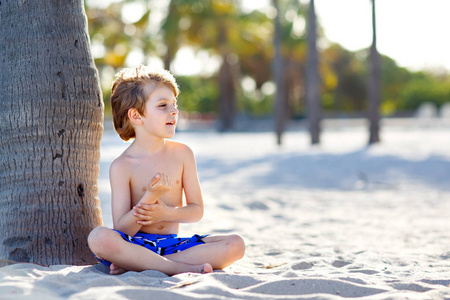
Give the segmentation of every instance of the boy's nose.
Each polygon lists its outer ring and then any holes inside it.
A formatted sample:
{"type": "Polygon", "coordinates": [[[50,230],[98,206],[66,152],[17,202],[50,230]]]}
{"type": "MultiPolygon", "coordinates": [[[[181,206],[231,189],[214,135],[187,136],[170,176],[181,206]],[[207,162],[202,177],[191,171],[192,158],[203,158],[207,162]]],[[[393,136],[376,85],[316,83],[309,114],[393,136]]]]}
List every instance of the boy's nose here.
{"type": "Polygon", "coordinates": [[[171,113],[173,115],[175,115],[179,113],[179,112],[178,108],[174,107],[173,108],[173,109],[171,113]]]}

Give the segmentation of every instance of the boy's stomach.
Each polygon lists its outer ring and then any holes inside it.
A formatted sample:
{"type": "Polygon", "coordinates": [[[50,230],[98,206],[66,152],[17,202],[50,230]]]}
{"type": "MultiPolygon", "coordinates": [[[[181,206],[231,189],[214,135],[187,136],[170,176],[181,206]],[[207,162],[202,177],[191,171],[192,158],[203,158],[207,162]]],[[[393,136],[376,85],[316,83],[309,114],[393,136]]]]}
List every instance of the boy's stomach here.
{"type": "Polygon", "coordinates": [[[142,226],[140,230],[141,231],[150,234],[159,234],[163,235],[172,234],[178,234],[179,229],[179,225],[178,223],[168,222],[160,222],[154,224],[142,226]]]}

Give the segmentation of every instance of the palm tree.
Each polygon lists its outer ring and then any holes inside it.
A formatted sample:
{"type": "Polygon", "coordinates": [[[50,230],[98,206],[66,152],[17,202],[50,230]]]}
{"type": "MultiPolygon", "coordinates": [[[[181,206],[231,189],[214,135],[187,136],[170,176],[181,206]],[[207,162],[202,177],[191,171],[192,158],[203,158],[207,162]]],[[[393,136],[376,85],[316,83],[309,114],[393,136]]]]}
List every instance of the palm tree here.
{"type": "Polygon", "coordinates": [[[274,20],[275,25],[274,38],[274,42],[275,54],[273,62],[273,72],[274,80],[276,84],[276,92],[274,104],[275,108],[275,130],[277,138],[277,144],[281,146],[282,140],[282,135],[284,131],[286,115],[285,87],[284,72],[284,66],[283,59],[281,53],[281,33],[280,16],[281,12],[278,0],[273,0],[273,5],[277,12],[277,14],[274,20]]]}
{"type": "Polygon", "coordinates": [[[381,63],[380,56],[377,50],[376,45],[376,21],[375,4],[375,0],[372,0],[372,17],[373,41],[370,50],[370,70],[368,87],[369,113],[368,117],[370,122],[369,137],[369,144],[377,143],[380,141],[379,134],[379,122],[380,118],[379,114],[380,96],[381,70],[381,63]]]}
{"type": "Polygon", "coordinates": [[[310,4],[308,14],[308,31],[307,35],[308,45],[308,53],[306,73],[306,94],[307,110],[311,140],[311,144],[318,144],[320,141],[320,103],[319,84],[318,61],[318,53],[316,43],[316,20],[314,0],[310,0],[310,4]]]}
{"type": "Polygon", "coordinates": [[[0,231],[0,259],[45,264],[89,264],[95,261],[87,246],[87,236],[92,229],[102,223],[97,181],[99,170],[100,143],[103,126],[103,105],[96,68],[91,57],[83,4],[82,0],[62,1],[18,1],[10,0],[0,3],[0,16],[2,26],[0,32],[0,89],[1,93],[0,110],[0,231]]]}
{"type": "MultiPolygon", "coordinates": [[[[235,81],[233,71],[233,66],[230,60],[232,53],[229,48],[228,29],[227,20],[223,20],[217,24],[218,30],[217,42],[220,55],[222,59],[222,63],[218,73],[219,93],[219,131],[224,131],[233,130],[234,128],[236,109],[236,102],[235,81]]],[[[220,19],[227,17],[219,16],[220,19]]]]}
{"type": "Polygon", "coordinates": [[[163,39],[167,49],[163,59],[164,61],[164,67],[166,70],[170,70],[170,65],[176,54],[179,48],[179,41],[180,32],[179,28],[180,14],[177,8],[177,4],[175,0],[171,0],[168,7],[168,12],[166,18],[163,23],[161,27],[163,39]]]}
{"type": "Polygon", "coordinates": [[[181,40],[185,46],[191,46],[196,49],[206,49],[213,53],[218,54],[222,59],[222,63],[218,73],[218,88],[219,92],[218,107],[218,111],[219,131],[233,130],[234,126],[236,110],[236,100],[235,59],[236,55],[233,47],[233,43],[232,39],[238,39],[237,37],[240,29],[238,24],[237,11],[234,0],[219,1],[199,0],[192,1],[184,0],[173,0],[170,4],[169,8],[176,17],[169,15],[164,23],[163,28],[165,38],[168,42],[172,42],[178,33],[178,40],[181,40]],[[176,18],[189,20],[189,26],[182,30],[172,29],[168,26],[171,20],[176,18]]]}

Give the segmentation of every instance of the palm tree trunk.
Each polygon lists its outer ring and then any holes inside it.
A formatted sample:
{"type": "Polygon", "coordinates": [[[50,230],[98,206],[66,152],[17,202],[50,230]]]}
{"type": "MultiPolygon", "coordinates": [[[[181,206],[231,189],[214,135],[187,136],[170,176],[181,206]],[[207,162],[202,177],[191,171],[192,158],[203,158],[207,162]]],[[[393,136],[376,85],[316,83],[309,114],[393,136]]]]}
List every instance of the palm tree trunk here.
{"type": "Polygon", "coordinates": [[[370,124],[369,135],[369,144],[377,143],[380,141],[379,134],[379,122],[380,118],[379,113],[380,98],[381,78],[381,63],[379,54],[377,50],[376,43],[376,21],[375,4],[375,0],[372,0],[372,19],[373,37],[373,41],[370,50],[370,70],[368,88],[369,112],[369,120],[370,124]]]}
{"type": "Polygon", "coordinates": [[[0,259],[45,264],[89,264],[95,261],[87,246],[87,236],[92,229],[102,223],[97,181],[99,173],[100,142],[103,128],[103,105],[97,73],[90,51],[84,8],[81,0],[63,1],[31,1],[3,0],[0,6],[0,17],[2,24],[0,31],[0,142],[0,227],[2,234],[0,238],[0,259]]]}
{"type": "Polygon", "coordinates": [[[235,107],[235,89],[232,68],[228,58],[229,54],[227,43],[227,30],[224,24],[219,24],[219,33],[218,42],[222,60],[222,64],[220,68],[218,76],[219,86],[219,131],[226,131],[234,129],[235,113],[236,108],[235,107]]]}
{"type": "Polygon", "coordinates": [[[279,0],[273,0],[273,5],[277,12],[277,14],[274,20],[275,25],[274,42],[275,54],[273,62],[273,73],[274,79],[276,86],[276,92],[274,104],[275,120],[275,129],[277,140],[277,144],[280,145],[282,144],[282,135],[284,131],[285,127],[286,113],[286,98],[285,96],[286,92],[285,88],[284,67],[283,58],[281,54],[281,42],[280,13],[279,0]]]}
{"type": "Polygon", "coordinates": [[[318,62],[318,53],[316,43],[316,18],[314,0],[310,0],[310,5],[308,15],[308,35],[307,39],[308,43],[308,53],[306,75],[306,98],[308,114],[309,127],[311,138],[311,144],[318,144],[320,141],[320,104],[319,85],[318,62]]]}
{"type": "Polygon", "coordinates": [[[175,56],[178,50],[179,46],[178,40],[179,32],[178,26],[179,20],[179,16],[176,12],[176,4],[174,0],[171,0],[169,4],[168,10],[169,10],[165,21],[162,27],[164,34],[163,33],[164,42],[167,47],[167,51],[163,58],[164,66],[165,70],[170,70],[171,63],[175,56]]]}

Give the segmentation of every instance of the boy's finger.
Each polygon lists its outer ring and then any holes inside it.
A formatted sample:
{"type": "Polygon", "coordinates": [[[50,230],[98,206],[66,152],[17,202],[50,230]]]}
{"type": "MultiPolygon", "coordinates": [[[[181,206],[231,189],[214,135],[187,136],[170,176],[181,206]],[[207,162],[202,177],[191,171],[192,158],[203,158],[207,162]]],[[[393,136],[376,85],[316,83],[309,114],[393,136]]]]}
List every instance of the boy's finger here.
{"type": "Polygon", "coordinates": [[[134,207],[133,209],[135,213],[141,214],[145,214],[146,210],[140,208],[134,207]]]}
{"type": "Polygon", "coordinates": [[[136,206],[132,209],[137,210],[141,210],[143,212],[151,210],[153,204],[144,204],[146,205],[142,205],[136,206]]]}
{"type": "Polygon", "coordinates": [[[143,214],[143,212],[136,210],[134,210],[136,211],[132,214],[137,217],[139,216],[143,216],[146,214],[143,214]]]}
{"type": "Polygon", "coordinates": [[[152,178],[151,182],[151,186],[155,185],[160,179],[161,178],[161,174],[159,172],[152,178]]]}
{"type": "Polygon", "coordinates": [[[138,215],[134,215],[138,220],[137,219],[138,224],[140,222],[147,222],[151,221],[151,218],[147,216],[143,215],[142,215],[136,214],[138,215]]]}
{"type": "Polygon", "coordinates": [[[142,220],[145,216],[139,213],[135,213],[137,212],[133,213],[133,217],[134,216],[140,220],[142,220]]]}
{"type": "Polygon", "coordinates": [[[146,211],[135,210],[133,213],[133,215],[141,218],[145,218],[145,219],[149,218],[148,212],[146,211]]]}
{"type": "Polygon", "coordinates": [[[144,226],[146,225],[150,225],[153,223],[150,221],[146,221],[138,220],[137,223],[144,226]]]}

